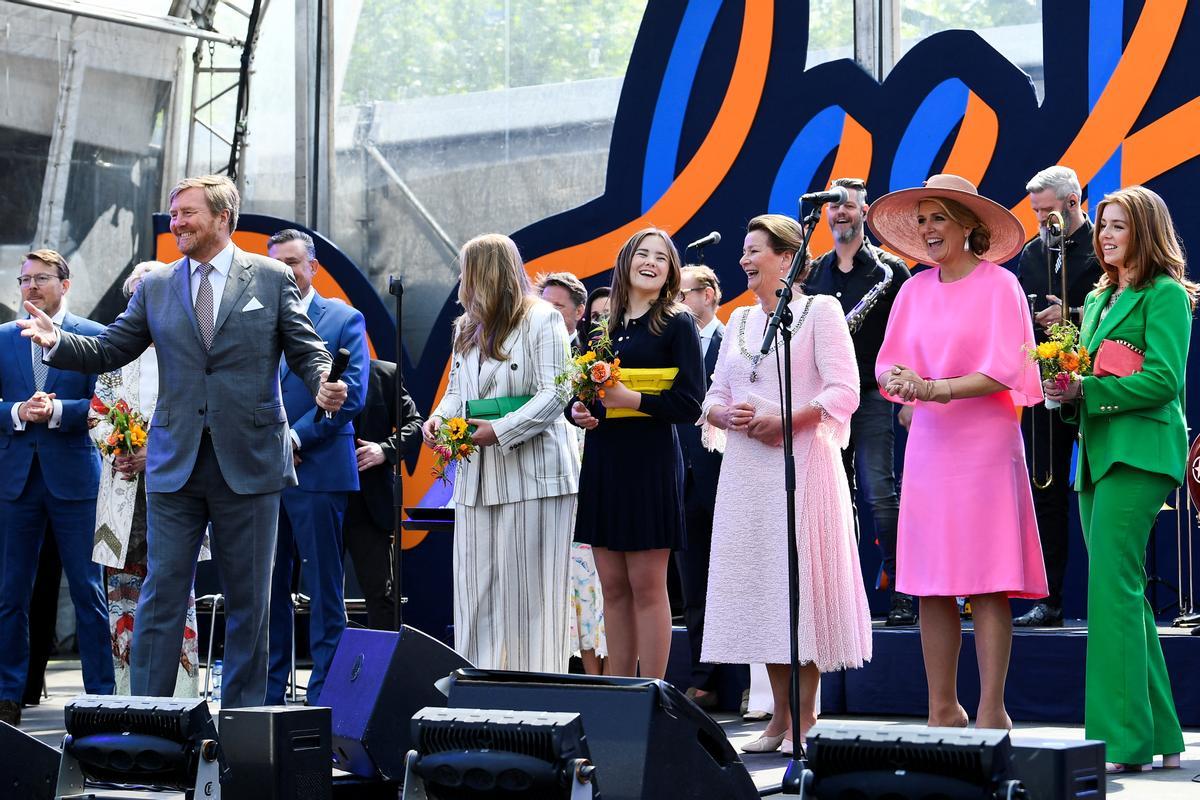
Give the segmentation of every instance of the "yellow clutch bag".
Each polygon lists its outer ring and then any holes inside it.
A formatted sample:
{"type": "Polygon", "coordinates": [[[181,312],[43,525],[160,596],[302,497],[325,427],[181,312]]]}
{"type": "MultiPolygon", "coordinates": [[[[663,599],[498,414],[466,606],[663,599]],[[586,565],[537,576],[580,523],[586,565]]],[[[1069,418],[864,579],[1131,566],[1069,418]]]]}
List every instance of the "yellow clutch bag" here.
{"type": "MultiPolygon", "coordinates": [[[[631,389],[644,394],[658,395],[663,391],[672,387],[675,378],[679,371],[677,367],[661,368],[627,368],[621,367],[621,382],[631,389]]],[[[648,417],[645,413],[631,409],[607,409],[606,418],[611,419],[617,418],[648,417]]]]}

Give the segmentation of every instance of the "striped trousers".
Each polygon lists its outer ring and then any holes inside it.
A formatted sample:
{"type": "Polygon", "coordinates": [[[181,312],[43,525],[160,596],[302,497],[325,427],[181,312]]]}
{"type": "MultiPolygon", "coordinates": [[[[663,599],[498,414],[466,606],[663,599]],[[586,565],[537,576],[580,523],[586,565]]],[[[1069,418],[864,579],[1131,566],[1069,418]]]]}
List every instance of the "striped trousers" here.
{"type": "Polygon", "coordinates": [[[571,494],[489,506],[457,506],[453,550],[455,650],[478,668],[565,673],[568,667],[568,589],[569,559],[577,496],[571,494]]]}

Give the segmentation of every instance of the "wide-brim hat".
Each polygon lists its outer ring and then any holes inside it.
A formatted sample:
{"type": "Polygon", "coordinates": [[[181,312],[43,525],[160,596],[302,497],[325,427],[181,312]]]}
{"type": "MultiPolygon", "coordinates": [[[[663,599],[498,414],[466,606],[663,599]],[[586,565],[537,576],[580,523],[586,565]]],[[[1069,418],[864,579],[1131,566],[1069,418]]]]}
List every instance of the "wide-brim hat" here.
{"type": "Polygon", "coordinates": [[[977,216],[990,233],[990,247],[979,258],[997,263],[1004,263],[1020,252],[1027,238],[1023,226],[1007,208],[979,194],[976,186],[964,178],[951,174],[938,174],[927,179],[922,187],[894,191],[882,196],[869,205],[867,224],[878,239],[889,249],[908,259],[931,265],[925,243],[917,228],[916,213],[918,204],[925,199],[944,199],[953,200],[967,207],[977,216]]]}

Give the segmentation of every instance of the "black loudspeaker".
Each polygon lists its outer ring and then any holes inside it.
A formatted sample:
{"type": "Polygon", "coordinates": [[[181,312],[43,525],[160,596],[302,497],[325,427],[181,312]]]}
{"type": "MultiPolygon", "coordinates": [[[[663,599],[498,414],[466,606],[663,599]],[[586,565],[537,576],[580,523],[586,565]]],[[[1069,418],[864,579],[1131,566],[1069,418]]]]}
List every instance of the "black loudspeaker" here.
{"type": "Polygon", "coordinates": [[[1033,800],[1102,800],[1106,797],[1105,742],[1093,740],[1050,740],[1016,739],[1013,743],[1012,763],[1015,776],[1024,784],[1028,798],[1033,800]]]}
{"type": "Polygon", "coordinates": [[[445,707],[447,698],[434,684],[456,670],[471,665],[466,660],[437,640],[415,629],[405,626],[398,632],[357,629],[344,630],[319,699],[320,705],[330,707],[332,712],[332,760],[339,769],[362,777],[398,780],[403,777],[407,752],[412,748],[410,720],[418,710],[430,706],[445,707]]]}
{"type": "Polygon", "coordinates": [[[998,797],[1024,797],[1019,780],[1013,780],[1011,746],[1008,732],[1003,730],[944,728],[908,725],[880,726],[853,725],[835,722],[820,722],[809,732],[807,752],[812,775],[811,787],[806,783],[802,796],[831,800],[893,800],[934,797],[944,800],[991,800],[998,797]]]}
{"type": "Polygon", "coordinates": [[[656,680],[463,669],[454,674],[450,687],[449,707],[579,713],[604,800],[660,800],[670,798],[741,800],[760,796],[747,771],[719,725],[670,684],[656,680]]]}
{"type": "Polygon", "coordinates": [[[331,744],[331,715],[329,707],[272,706],[223,710],[219,714],[220,743],[228,768],[221,780],[222,800],[330,800],[332,793],[331,744]]]}
{"type": "Polygon", "coordinates": [[[55,797],[58,774],[61,761],[61,751],[41,741],[6,723],[0,723],[0,798],[21,798],[31,800],[51,800],[55,797]]]}

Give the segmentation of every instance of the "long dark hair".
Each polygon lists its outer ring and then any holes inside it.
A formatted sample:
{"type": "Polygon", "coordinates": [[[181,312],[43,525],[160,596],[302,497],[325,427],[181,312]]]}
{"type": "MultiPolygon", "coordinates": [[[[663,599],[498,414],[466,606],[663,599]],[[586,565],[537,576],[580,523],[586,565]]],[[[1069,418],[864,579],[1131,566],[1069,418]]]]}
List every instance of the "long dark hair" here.
{"type": "Polygon", "coordinates": [[[580,324],[583,330],[583,334],[580,338],[581,344],[587,344],[599,331],[599,326],[592,321],[592,312],[595,301],[600,299],[609,298],[611,294],[611,286],[600,286],[590,292],[585,303],[583,317],[580,324]]]}
{"type": "Polygon", "coordinates": [[[688,308],[676,301],[681,283],[681,261],[677,250],[668,234],[661,229],[650,227],[638,231],[625,243],[619,252],[613,272],[608,330],[613,334],[621,324],[629,305],[630,276],[633,256],[645,239],[651,236],[659,236],[665,242],[668,255],[668,270],[666,279],[658,297],[654,300],[648,313],[648,326],[653,335],[661,335],[665,329],[668,319],[688,308]]]}

